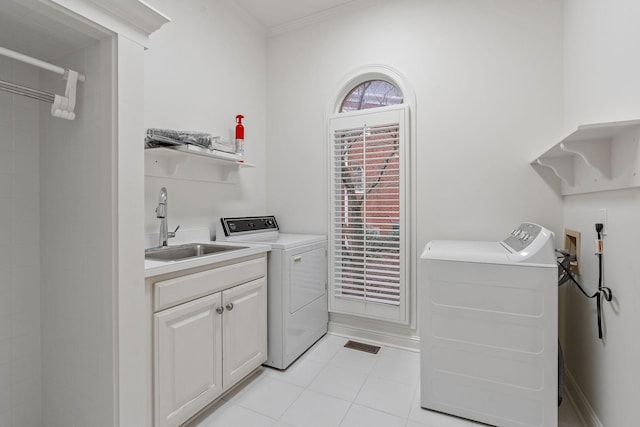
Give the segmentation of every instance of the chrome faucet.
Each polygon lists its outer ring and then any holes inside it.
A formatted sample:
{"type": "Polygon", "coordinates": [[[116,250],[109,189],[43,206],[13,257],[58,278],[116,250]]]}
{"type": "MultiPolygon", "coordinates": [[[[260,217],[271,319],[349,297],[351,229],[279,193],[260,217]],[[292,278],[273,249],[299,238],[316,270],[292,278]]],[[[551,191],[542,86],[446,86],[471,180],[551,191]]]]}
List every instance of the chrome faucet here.
{"type": "Polygon", "coordinates": [[[159,247],[167,246],[167,242],[169,238],[174,238],[177,231],[180,227],[179,224],[173,232],[168,232],[167,214],[168,210],[167,205],[167,191],[165,187],[161,187],[159,198],[159,203],[156,209],[156,214],[157,218],[161,219],[160,225],[159,240],[159,247]]]}

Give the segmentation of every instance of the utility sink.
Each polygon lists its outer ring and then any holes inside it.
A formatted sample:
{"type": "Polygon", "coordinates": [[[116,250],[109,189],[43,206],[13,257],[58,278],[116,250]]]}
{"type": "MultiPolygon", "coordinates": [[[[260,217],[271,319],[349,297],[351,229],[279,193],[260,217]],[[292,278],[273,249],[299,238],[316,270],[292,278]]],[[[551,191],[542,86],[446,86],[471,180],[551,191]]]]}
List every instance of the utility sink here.
{"type": "Polygon", "coordinates": [[[240,246],[233,246],[214,244],[191,243],[193,244],[187,244],[171,246],[152,248],[145,250],[145,259],[164,261],[177,261],[185,259],[198,257],[235,250],[246,249],[246,247],[240,246]]]}

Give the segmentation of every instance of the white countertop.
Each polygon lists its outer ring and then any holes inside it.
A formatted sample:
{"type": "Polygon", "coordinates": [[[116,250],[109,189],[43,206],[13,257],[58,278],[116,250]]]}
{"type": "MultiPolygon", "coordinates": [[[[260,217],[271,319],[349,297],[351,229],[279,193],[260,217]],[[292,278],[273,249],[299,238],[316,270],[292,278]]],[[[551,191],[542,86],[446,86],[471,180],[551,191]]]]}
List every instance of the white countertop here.
{"type": "Polygon", "coordinates": [[[233,250],[197,257],[176,261],[169,261],[145,260],[145,278],[178,271],[226,261],[267,252],[271,250],[270,246],[266,244],[220,242],[202,241],[200,242],[190,242],[188,243],[219,244],[222,246],[237,246],[244,249],[233,250]]]}

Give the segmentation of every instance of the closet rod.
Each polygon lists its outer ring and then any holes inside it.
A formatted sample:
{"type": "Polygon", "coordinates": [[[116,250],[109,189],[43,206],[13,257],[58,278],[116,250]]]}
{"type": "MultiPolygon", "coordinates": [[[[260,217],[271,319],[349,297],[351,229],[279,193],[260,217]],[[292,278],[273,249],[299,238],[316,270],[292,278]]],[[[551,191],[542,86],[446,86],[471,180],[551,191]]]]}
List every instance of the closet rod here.
{"type": "Polygon", "coordinates": [[[55,95],[54,94],[30,88],[23,86],[0,80],[0,90],[14,94],[19,95],[46,102],[53,103],[55,99],[55,95]]]}
{"type": "MultiPolygon", "coordinates": [[[[18,52],[13,51],[4,47],[0,47],[0,54],[17,60],[23,62],[36,66],[55,73],[60,74],[66,77],[67,71],[65,68],[48,63],[39,59],[28,56],[18,52]]],[[[78,74],[78,81],[85,82],[85,74],[78,74]]]]}

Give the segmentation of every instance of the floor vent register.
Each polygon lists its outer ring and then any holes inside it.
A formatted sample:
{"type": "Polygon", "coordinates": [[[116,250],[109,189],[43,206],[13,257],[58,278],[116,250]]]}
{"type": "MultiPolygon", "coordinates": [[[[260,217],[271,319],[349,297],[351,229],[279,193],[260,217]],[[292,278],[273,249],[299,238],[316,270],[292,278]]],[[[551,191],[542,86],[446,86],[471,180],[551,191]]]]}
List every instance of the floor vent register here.
{"type": "Polygon", "coordinates": [[[363,343],[355,341],[349,340],[343,347],[348,348],[365,352],[373,354],[377,354],[379,352],[380,348],[379,346],[376,346],[363,343]]]}

